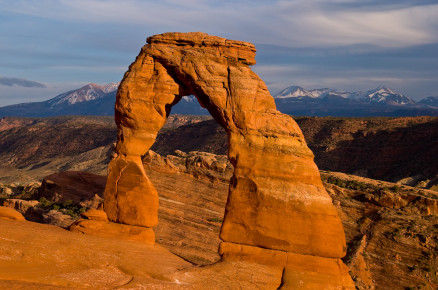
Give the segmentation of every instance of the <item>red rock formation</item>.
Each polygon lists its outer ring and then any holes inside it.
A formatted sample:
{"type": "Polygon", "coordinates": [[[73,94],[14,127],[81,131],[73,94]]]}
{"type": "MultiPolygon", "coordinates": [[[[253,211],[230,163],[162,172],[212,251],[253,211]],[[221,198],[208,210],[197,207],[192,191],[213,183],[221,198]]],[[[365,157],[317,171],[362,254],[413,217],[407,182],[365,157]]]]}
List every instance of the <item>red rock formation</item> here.
{"type": "Polygon", "coordinates": [[[255,47],[249,43],[229,40],[200,33],[168,33],[151,37],[125,75],[117,94],[115,119],[119,130],[115,158],[111,161],[105,193],[104,209],[110,221],[135,226],[151,228],[157,224],[158,194],[146,175],[140,159],[153,144],[158,132],[164,124],[171,109],[184,95],[193,94],[227,132],[229,140],[229,159],[235,170],[230,184],[228,200],[220,237],[225,242],[220,249],[224,260],[231,257],[244,257],[243,260],[255,261],[271,259],[281,271],[285,267],[282,284],[286,287],[295,287],[301,280],[307,287],[338,286],[354,287],[346,267],[340,259],[346,252],[345,237],[341,222],[322,184],[319,173],[299,127],[292,118],[277,111],[274,102],[264,83],[248,66],[255,64],[255,47]],[[261,248],[269,249],[267,254],[261,248]],[[284,259],[276,258],[283,255],[284,259]]]}
{"type": "Polygon", "coordinates": [[[2,206],[0,206],[0,219],[8,219],[15,220],[24,221],[25,219],[21,213],[20,213],[16,210],[8,207],[2,206]]]}
{"type": "Polygon", "coordinates": [[[52,174],[44,178],[41,186],[35,198],[39,199],[39,198],[43,197],[53,202],[60,203],[68,201],[78,203],[91,200],[96,196],[103,196],[102,188],[106,181],[105,177],[86,172],[76,171],[66,171],[52,174]]]}

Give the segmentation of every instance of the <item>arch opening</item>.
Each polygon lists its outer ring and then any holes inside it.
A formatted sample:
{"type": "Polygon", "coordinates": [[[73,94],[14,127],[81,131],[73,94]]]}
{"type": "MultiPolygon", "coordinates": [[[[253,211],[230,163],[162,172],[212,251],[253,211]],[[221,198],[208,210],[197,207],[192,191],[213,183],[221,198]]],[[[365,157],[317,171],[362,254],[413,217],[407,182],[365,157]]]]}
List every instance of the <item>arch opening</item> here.
{"type": "Polygon", "coordinates": [[[227,146],[226,137],[221,126],[211,119],[203,122],[189,121],[186,116],[170,115],[168,122],[149,152],[142,158],[146,173],[156,189],[159,197],[158,224],[154,229],[157,243],[183,258],[198,265],[209,265],[219,260],[218,249],[220,242],[219,236],[225,210],[229,188],[229,181],[234,169],[228,160],[226,155],[219,155],[211,153],[211,149],[221,147],[225,150],[227,146]],[[209,137],[220,138],[220,146],[208,140],[209,137]],[[221,134],[213,133],[219,129],[221,134]],[[175,121],[178,125],[171,128],[175,121]],[[180,124],[187,121],[187,125],[180,124]]]}

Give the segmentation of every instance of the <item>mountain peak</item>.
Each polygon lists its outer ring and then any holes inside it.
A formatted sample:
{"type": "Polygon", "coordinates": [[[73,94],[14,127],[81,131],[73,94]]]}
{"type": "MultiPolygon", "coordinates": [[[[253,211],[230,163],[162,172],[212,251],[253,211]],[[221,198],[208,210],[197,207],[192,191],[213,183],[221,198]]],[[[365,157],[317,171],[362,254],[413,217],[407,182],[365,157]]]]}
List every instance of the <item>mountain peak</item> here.
{"type": "Polygon", "coordinates": [[[120,84],[120,82],[113,82],[109,83],[103,86],[102,89],[105,93],[109,93],[118,89],[118,87],[120,84]]]}
{"type": "Polygon", "coordinates": [[[436,107],[438,107],[438,96],[430,96],[423,99],[418,102],[420,104],[436,107]]]}
{"type": "Polygon", "coordinates": [[[118,88],[119,83],[110,83],[102,86],[94,83],[90,83],[80,88],[75,90],[74,90],[61,94],[50,100],[48,102],[52,107],[63,104],[73,105],[74,104],[97,99],[101,98],[102,96],[115,90],[118,88]]]}
{"type": "Polygon", "coordinates": [[[299,86],[291,86],[284,89],[273,97],[276,98],[300,98],[304,97],[317,98],[320,94],[321,93],[317,90],[308,91],[299,86]]]}
{"type": "Polygon", "coordinates": [[[306,90],[301,87],[297,86],[290,86],[280,92],[273,97],[278,99],[283,98],[296,98],[300,99],[304,97],[316,99],[321,98],[328,96],[335,96],[344,98],[348,98],[352,97],[357,93],[351,93],[339,90],[333,90],[328,88],[314,89],[310,90],[306,90]]]}
{"type": "Polygon", "coordinates": [[[366,92],[361,98],[361,100],[370,103],[374,103],[398,105],[415,104],[415,101],[410,98],[391,89],[383,86],[379,86],[372,90],[366,92]]]}

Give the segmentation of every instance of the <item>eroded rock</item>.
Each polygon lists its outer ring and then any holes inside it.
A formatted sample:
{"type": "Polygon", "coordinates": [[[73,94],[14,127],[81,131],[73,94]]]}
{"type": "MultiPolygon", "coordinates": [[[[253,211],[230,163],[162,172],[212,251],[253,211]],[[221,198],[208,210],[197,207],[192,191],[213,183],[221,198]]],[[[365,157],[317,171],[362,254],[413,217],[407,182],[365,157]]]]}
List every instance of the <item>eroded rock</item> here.
{"type": "Polygon", "coordinates": [[[23,215],[26,219],[27,220],[37,222],[43,222],[42,214],[43,215],[44,214],[44,210],[38,207],[39,203],[37,200],[31,200],[11,199],[7,199],[3,202],[3,206],[15,209],[16,210],[23,215]]]}
{"type": "Polygon", "coordinates": [[[46,213],[42,213],[43,223],[53,225],[64,228],[68,228],[75,220],[69,215],[63,213],[57,210],[51,210],[46,213]]]}
{"type": "Polygon", "coordinates": [[[95,195],[103,196],[102,189],[106,181],[105,177],[87,172],[75,171],[67,171],[63,172],[55,173],[44,178],[40,189],[37,198],[43,197],[53,202],[60,203],[68,201],[75,203],[92,200],[95,195]]]}
{"type": "MultiPolygon", "coordinates": [[[[345,237],[341,221],[324,187],[310,151],[298,126],[292,118],[277,111],[273,99],[264,83],[248,66],[255,64],[255,47],[249,43],[230,40],[201,33],[167,33],[149,37],[136,60],[130,67],[121,83],[117,94],[115,119],[118,127],[118,138],[106,185],[104,207],[110,221],[148,228],[154,227],[157,223],[158,195],[145,173],[141,164],[141,158],[153,144],[158,132],[165,123],[171,109],[184,95],[194,94],[202,106],[207,108],[216,121],[226,129],[229,140],[229,159],[234,168],[225,215],[220,237],[226,242],[287,252],[292,257],[299,257],[300,264],[310,263],[313,267],[317,267],[318,261],[326,259],[330,269],[326,271],[332,287],[342,286],[351,287],[351,281],[341,260],[346,251],[345,237]]],[[[301,279],[308,284],[313,271],[303,266],[302,271],[288,266],[291,270],[283,278],[284,285],[295,285],[301,279]]],[[[198,162],[204,166],[213,166],[210,158],[203,158],[198,162]]]]}
{"type": "Polygon", "coordinates": [[[70,227],[70,231],[104,237],[124,239],[124,240],[137,241],[147,244],[155,244],[155,236],[154,231],[150,228],[135,226],[120,224],[106,221],[89,219],[80,219],[74,223],[70,227]]]}
{"type": "Polygon", "coordinates": [[[20,213],[16,210],[8,207],[0,206],[0,219],[8,219],[13,220],[24,221],[25,219],[21,213],[20,213]]]}

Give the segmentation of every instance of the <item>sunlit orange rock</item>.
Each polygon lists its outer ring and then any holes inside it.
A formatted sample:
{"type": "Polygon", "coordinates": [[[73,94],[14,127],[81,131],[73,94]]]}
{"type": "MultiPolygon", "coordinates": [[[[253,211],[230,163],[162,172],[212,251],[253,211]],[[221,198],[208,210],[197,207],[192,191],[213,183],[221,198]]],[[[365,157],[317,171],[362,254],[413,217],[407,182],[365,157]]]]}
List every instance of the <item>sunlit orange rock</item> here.
{"type": "MultiPolygon", "coordinates": [[[[313,259],[329,259],[329,264],[338,264],[341,270],[327,272],[332,285],[351,286],[350,280],[340,259],[346,252],[345,236],[341,222],[322,184],[318,170],[313,160],[313,154],[307,146],[301,131],[292,117],[278,112],[265,84],[248,66],[255,64],[255,47],[250,43],[234,41],[197,32],[193,33],[167,33],[150,37],[135,61],[126,72],[118,90],[115,108],[115,118],[118,128],[118,139],[115,151],[115,158],[111,161],[105,193],[104,208],[110,221],[149,228],[157,224],[158,195],[141,167],[141,158],[153,144],[158,132],[166,121],[172,107],[185,95],[194,94],[198,100],[227,131],[229,140],[229,159],[235,168],[229,189],[229,196],[220,238],[227,243],[292,253],[304,260],[309,257],[309,263],[300,261],[295,268],[288,267],[289,263],[284,263],[288,279],[297,279],[302,275],[305,284],[312,275],[307,265],[317,266],[313,259]]],[[[244,254],[236,254],[235,247],[228,244],[221,248],[222,257],[238,256],[242,257],[254,255],[248,260],[258,260],[259,251],[246,249],[244,254]]]]}
{"type": "Polygon", "coordinates": [[[23,215],[21,213],[14,209],[9,207],[1,206],[0,207],[0,219],[9,219],[13,220],[24,221],[25,219],[23,215]]]}

